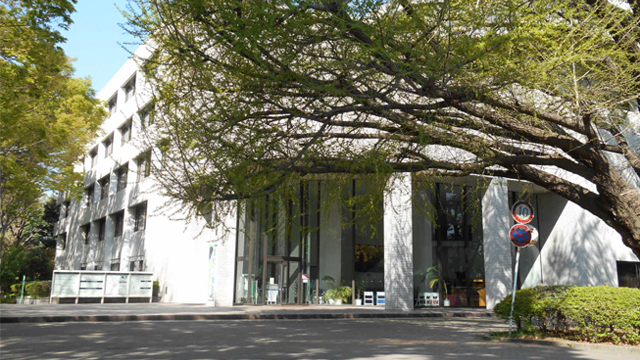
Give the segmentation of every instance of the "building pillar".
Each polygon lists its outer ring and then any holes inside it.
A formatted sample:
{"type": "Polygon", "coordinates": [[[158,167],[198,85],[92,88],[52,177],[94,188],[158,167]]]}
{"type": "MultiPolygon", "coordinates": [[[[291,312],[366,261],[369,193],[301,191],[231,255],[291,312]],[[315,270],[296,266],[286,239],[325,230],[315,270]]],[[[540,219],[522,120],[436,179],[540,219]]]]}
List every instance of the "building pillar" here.
{"type": "Polygon", "coordinates": [[[483,241],[486,293],[486,309],[491,309],[511,292],[512,282],[511,254],[510,249],[509,232],[512,221],[510,213],[507,182],[505,179],[495,178],[490,183],[482,199],[483,241]]]}
{"type": "Polygon", "coordinates": [[[234,201],[234,210],[229,212],[226,216],[223,226],[219,226],[213,230],[213,244],[215,247],[215,263],[213,273],[214,278],[208,280],[213,282],[215,299],[209,299],[213,301],[215,306],[232,306],[234,302],[234,293],[236,257],[236,245],[238,229],[238,203],[234,201]]]}
{"type": "Polygon", "coordinates": [[[390,186],[391,190],[385,194],[384,207],[384,264],[385,310],[410,310],[414,308],[413,273],[413,224],[412,220],[411,175],[403,173],[392,177],[390,186]]]}

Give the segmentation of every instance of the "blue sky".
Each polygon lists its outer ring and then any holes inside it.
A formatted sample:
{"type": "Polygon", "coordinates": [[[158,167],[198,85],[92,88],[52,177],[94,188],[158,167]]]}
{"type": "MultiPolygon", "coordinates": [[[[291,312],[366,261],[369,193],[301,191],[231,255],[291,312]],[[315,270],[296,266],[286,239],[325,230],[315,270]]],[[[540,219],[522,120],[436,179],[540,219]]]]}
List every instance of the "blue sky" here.
{"type": "Polygon", "coordinates": [[[126,45],[137,40],[127,34],[120,26],[125,20],[116,7],[126,8],[127,0],[79,0],[75,7],[77,11],[71,15],[73,22],[68,31],[62,33],[68,40],[62,46],[67,56],[78,59],[73,64],[76,70],[75,75],[79,77],[91,77],[94,90],[98,92],[105,86],[108,81],[126,61],[130,55],[120,44],[124,44],[131,52],[136,49],[137,45],[126,45]]]}

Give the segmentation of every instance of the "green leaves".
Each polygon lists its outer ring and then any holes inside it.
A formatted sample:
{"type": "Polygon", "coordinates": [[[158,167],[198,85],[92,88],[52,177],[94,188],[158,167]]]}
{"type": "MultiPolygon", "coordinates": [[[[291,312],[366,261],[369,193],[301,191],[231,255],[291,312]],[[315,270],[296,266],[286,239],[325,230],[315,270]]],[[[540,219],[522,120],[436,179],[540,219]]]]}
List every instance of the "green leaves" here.
{"type": "Polygon", "coordinates": [[[0,21],[3,25],[0,35],[0,92],[0,194],[3,203],[0,212],[3,243],[6,234],[21,216],[28,216],[29,204],[36,202],[44,191],[64,191],[75,187],[80,175],[73,172],[73,168],[85,151],[85,146],[95,135],[106,113],[97,99],[88,79],[73,78],[73,68],[63,51],[58,45],[63,39],[56,27],[66,28],[71,22],[70,14],[74,9],[75,0],[60,0],[50,1],[24,0],[20,1],[5,1],[0,7],[0,21]]]}

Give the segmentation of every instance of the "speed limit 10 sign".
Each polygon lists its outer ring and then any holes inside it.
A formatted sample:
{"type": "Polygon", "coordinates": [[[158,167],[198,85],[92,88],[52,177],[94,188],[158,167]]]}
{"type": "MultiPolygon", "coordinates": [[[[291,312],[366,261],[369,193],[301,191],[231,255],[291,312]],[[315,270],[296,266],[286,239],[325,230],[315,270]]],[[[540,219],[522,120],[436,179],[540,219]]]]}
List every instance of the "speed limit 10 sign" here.
{"type": "Polygon", "coordinates": [[[512,215],[515,221],[522,224],[526,224],[532,221],[534,217],[534,211],[532,206],[528,202],[522,201],[518,201],[513,205],[512,209],[512,215]]]}

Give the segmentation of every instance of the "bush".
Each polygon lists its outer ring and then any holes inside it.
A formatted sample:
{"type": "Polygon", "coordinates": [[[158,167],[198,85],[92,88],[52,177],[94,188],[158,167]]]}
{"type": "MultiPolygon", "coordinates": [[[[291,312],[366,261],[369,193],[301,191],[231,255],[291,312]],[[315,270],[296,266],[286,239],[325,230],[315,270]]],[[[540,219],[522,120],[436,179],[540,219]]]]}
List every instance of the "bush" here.
{"type": "MultiPolygon", "coordinates": [[[[640,289],[605,287],[588,287],[562,286],[547,286],[524,289],[517,292],[514,315],[519,330],[531,331],[537,329],[545,333],[552,331],[558,334],[592,342],[610,341],[616,343],[640,344],[640,289]]],[[[493,309],[496,315],[504,319],[508,319],[510,314],[511,300],[510,294],[493,309]]]]}
{"type": "Polygon", "coordinates": [[[18,283],[10,286],[11,293],[14,294],[20,294],[22,289],[22,283],[18,283]]]}
{"type": "Polygon", "coordinates": [[[25,295],[33,297],[46,297],[50,296],[51,285],[50,282],[36,282],[34,283],[30,283],[25,286],[25,295]]]}

